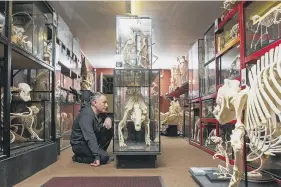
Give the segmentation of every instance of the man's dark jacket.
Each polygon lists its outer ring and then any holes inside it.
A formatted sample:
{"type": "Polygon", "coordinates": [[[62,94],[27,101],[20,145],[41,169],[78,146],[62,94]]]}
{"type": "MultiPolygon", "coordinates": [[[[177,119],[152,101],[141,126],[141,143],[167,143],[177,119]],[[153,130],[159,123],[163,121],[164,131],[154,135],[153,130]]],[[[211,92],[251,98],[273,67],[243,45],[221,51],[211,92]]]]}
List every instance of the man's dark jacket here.
{"type": "Polygon", "coordinates": [[[96,115],[93,111],[89,103],[84,105],[85,106],[81,106],[79,113],[73,123],[70,143],[72,146],[76,145],[80,143],[86,142],[88,146],[96,160],[100,160],[100,156],[108,154],[105,151],[99,147],[98,141],[98,137],[96,137],[96,135],[100,130],[103,125],[104,120],[107,116],[102,114],[100,115],[96,115]]]}

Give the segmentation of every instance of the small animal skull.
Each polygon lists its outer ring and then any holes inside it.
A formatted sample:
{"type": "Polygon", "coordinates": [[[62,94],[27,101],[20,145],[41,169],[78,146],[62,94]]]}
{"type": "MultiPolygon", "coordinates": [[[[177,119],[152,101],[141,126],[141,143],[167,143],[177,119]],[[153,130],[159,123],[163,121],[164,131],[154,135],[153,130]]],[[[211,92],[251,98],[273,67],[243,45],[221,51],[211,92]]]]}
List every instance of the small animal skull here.
{"type": "Polygon", "coordinates": [[[26,102],[31,100],[30,94],[31,90],[32,90],[28,84],[24,83],[20,83],[19,82],[18,87],[21,91],[20,94],[21,99],[26,102]]]}

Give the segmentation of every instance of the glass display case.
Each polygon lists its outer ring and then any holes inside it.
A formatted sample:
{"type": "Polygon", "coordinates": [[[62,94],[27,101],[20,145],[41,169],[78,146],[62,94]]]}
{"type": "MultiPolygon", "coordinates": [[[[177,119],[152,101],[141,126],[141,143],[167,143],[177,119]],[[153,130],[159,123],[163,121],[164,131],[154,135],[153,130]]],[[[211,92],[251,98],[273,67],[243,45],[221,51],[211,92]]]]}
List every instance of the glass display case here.
{"type": "Polygon", "coordinates": [[[240,45],[236,45],[232,48],[226,53],[219,58],[219,65],[218,69],[219,83],[223,85],[224,79],[232,79],[239,78],[240,74],[240,45]]]}
{"type": "Polygon", "coordinates": [[[160,153],[160,145],[159,141],[160,137],[159,128],[160,117],[159,108],[159,100],[160,86],[154,91],[154,83],[160,85],[160,71],[159,70],[145,69],[132,69],[128,70],[118,69],[114,69],[114,96],[113,100],[114,106],[113,112],[114,116],[114,129],[113,152],[117,153],[132,152],[139,152],[160,153]]]}
{"type": "Polygon", "coordinates": [[[280,39],[281,37],[281,32],[280,28],[281,26],[280,17],[279,13],[281,9],[281,2],[277,1],[254,1],[247,3],[245,3],[244,8],[244,14],[245,36],[245,55],[248,56],[257,51],[263,48],[271,43],[280,39]]]}
{"type": "Polygon", "coordinates": [[[206,99],[208,100],[203,100],[202,103],[202,118],[215,118],[213,112],[215,104],[215,99],[206,99]]]}
{"type": "Polygon", "coordinates": [[[190,119],[191,117],[190,131],[191,135],[190,140],[192,141],[196,141],[194,142],[200,143],[200,104],[198,103],[192,103],[191,106],[190,119]]]}
{"type": "Polygon", "coordinates": [[[205,69],[204,88],[205,86],[204,91],[206,92],[202,92],[205,94],[203,95],[208,95],[212,94],[216,92],[216,60],[213,61],[206,65],[205,66],[204,71],[205,69]]]}
{"type": "Polygon", "coordinates": [[[204,51],[205,55],[204,62],[207,63],[215,57],[215,39],[214,24],[212,24],[205,34],[204,37],[204,51]]]}
{"type": "Polygon", "coordinates": [[[116,35],[117,41],[116,62],[118,68],[124,68],[126,69],[131,68],[135,69],[136,68],[152,68],[152,42],[151,44],[152,36],[152,21],[150,18],[134,17],[126,17],[118,16],[116,19],[116,27],[117,25],[116,35]]]}
{"type": "Polygon", "coordinates": [[[11,150],[30,145],[35,143],[47,141],[51,139],[51,121],[52,117],[51,108],[51,104],[52,90],[50,85],[51,75],[50,71],[46,69],[36,69],[38,70],[30,69],[22,69],[20,70],[13,70],[14,77],[12,82],[13,86],[11,89],[12,94],[11,103],[10,125],[11,143],[11,150]]]}
{"type": "Polygon", "coordinates": [[[197,98],[199,97],[199,85],[200,77],[203,77],[204,75],[204,68],[202,68],[204,65],[204,44],[203,40],[199,39],[193,45],[189,51],[189,56],[188,54],[189,60],[189,74],[190,84],[191,84],[189,88],[191,91],[189,94],[190,99],[197,98]]]}
{"type": "Polygon", "coordinates": [[[12,19],[12,28],[11,39],[14,44],[37,57],[39,59],[47,63],[50,63],[50,59],[52,55],[51,46],[52,48],[52,27],[48,24],[52,23],[52,15],[46,7],[42,6],[42,2],[32,1],[29,2],[25,1],[14,1],[12,11],[13,12],[12,19]]]}
{"type": "Polygon", "coordinates": [[[234,46],[232,45],[240,41],[239,36],[239,27],[238,20],[239,22],[238,12],[236,12],[233,17],[232,16],[218,33],[216,33],[216,37],[217,53],[219,54],[225,51],[229,46],[234,46]]]}
{"type": "Polygon", "coordinates": [[[203,132],[202,139],[203,137],[202,142],[203,146],[214,151],[216,150],[216,145],[211,139],[212,136],[216,136],[216,123],[208,123],[207,125],[204,123],[201,124],[205,126],[202,129],[202,134],[203,132]]]}

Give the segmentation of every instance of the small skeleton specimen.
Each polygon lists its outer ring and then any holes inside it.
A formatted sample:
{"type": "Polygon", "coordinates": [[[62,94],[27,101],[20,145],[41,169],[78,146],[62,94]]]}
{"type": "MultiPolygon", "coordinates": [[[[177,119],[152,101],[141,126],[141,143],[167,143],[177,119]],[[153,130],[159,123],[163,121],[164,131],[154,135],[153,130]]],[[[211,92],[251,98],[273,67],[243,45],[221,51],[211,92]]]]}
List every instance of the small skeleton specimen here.
{"type": "Polygon", "coordinates": [[[236,0],[226,0],[223,2],[223,6],[225,7],[222,7],[226,10],[231,10],[232,9],[232,5],[233,5],[238,1],[236,0]]]}
{"type": "Polygon", "coordinates": [[[141,129],[142,124],[144,123],[145,127],[145,142],[147,146],[150,146],[150,121],[147,107],[144,100],[144,97],[142,96],[140,88],[127,88],[126,95],[125,111],[122,119],[119,123],[118,126],[119,146],[122,147],[126,147],[127,145],[125,144],[123,134],[121,129],[126,128],[126,123],[128,118],[130,118],[133,120],[135,128],[136,131],[140,131],[141,129]]]}
{"type": "Polygon", "coordinates": [[[256,29],[254,32],[254,33],[251,44],[251,49],[256,49],[259,43],[262,47],[264,37],[268,36],[268,28],[275,24],[279,24],[281,21],[280,17],[281,9],[280,4],[278,4],[275,8],[274,6],[271,10],[267,11],[270,12],[269,14],[262,18],[261,16],[257,15],[253,16],[252,19],[253,25],[257,24],[256,29]],[[257,41],[256,42],[256,37],[257,35],[261,35],[257,41]],[[263,28],[265,28],[265,32],[263,34],[263,28]],[[261,33],[259,34],[258,32],[260,31],[261,33]]]}
{"type": "Polygon", "coordinates": [[[231,176],[230,166],[229,159],[229,154],[227,153],[228,147],[228,146],[230,142],[226,142],[225,145],[223,145],[224,143],[221,137],[213,136],[212,135],[211,139],[216,145],[216,150],[217,152],[213,155],[213,159],[217,159],[219,155],[225,157],[226,161],[226,166],[218,165],[218,169],[217,173],[214,173],[220,178],[230,178],[231,176]]]}
{"type": "Polygon", "coordinates": [[[239,24],[238,23],[234,25],[230,31],[230,35],[231,39],[234,39],[238,37],[239,31],[239,24]]]}
{"type": "Polygon", "coordinates": [[[228,73],[229,71],[228,75],[229,79],[231,79],[235,78],[239,75],[240,67],[240,55],[237,55],[232,62],[230,67],[229,68],[228,73]]]}
{"type": "Polygon", "coordinates": [[[25,129],[27,129],[31,136],[31,139],[36,139],[42,141],[42,140],[38,135],[33,129],[33,126],[36,119],[36,117],[40,110],[35,106],[27,107],[27,108],[29,111],[30,112],[16,113],[11,113],[11,119],[19,118],[19,124],[13,124],[10,126],[20,126],[18,125],[22,124],[22,128],[23,127],[20,135],[22,138],[24,130],[25,129]]]}

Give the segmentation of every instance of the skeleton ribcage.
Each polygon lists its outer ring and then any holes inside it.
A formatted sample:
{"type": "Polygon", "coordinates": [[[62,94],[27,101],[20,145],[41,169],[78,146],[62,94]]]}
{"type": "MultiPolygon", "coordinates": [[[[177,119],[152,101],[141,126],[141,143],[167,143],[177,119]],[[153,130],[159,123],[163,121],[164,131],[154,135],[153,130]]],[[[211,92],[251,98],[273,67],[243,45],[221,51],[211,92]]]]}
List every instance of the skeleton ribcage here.
{"type": "Polygon", "coordinates": [[[250,142],[249,144],[251,151],[247,158],[248,161],[253,161],[257,159],[261,159],[262,154],[270,154],[274,153],[281,152],[280,120],[277,118],[281,111],[281,92],[277,90],[280,89],[281,81],[281,69],[280,65],[281,61],[281,45],[274,50],[271,50],[269,54],[268,53],[261,57],[261,60],[258,60],[257,65],[254,65],[249,73],[250,88],[248,94],[247,108],[246,110],[245,123],[247,134],[249,138],[250,142]]]}

